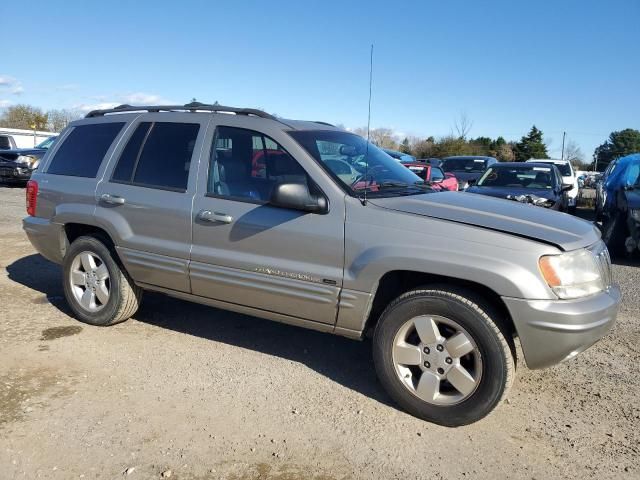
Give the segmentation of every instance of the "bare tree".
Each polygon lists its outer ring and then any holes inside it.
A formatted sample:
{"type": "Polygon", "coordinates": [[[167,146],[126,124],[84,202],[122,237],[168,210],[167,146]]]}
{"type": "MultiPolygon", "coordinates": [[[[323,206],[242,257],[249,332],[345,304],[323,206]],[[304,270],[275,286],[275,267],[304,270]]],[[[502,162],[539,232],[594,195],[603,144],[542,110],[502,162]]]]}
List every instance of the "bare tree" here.
{"type": "MultiPolygon", "coordinates": [[[[395,135],[393,130],[391,128],[381,127],[380,128],[370,129],[369,136],[371,142],[379,147],[393,149],[398,149],[398,140],[395,135]]],[[[359,135],[364,138],[367,138],[367,131],[366,127],[360,127],[353,129],[353,133],[359,135]]]]}
{"type": "Polygon", "coordinates": [[[565,143],[564,155],[564,159],[569,161],[572,163],[582,163],[584,159],[584,156],[580,148],[575,141],[570,140],[565,143]]]}
{"type": "Polygon", "coordinates": [[[398,143],[396,140],[392,129],[383,127],[381,128],[377,128],[370,131],[370,138],[372,142],[376,145],[380,147],[385,148],[397,149],[398,143]]]}
{"type": "Polygon", "coordinates": [[[59,110],[54,109],[47,112],[48,119],[47,128],[54,132],[59,132],[63,130],[69,123],[80,118],[83,116],[81,112],[74,110],[61,109],[59,110]]]}
{"type": "Polygon", "coordinates": [[[457,132],[457,136],[462,139],[466,139],[467,136],[473,126],[473,122],[469,118],[466,112],[461,112],[459,118],[455,120],[454,124],[454,128],[457,132]]]}

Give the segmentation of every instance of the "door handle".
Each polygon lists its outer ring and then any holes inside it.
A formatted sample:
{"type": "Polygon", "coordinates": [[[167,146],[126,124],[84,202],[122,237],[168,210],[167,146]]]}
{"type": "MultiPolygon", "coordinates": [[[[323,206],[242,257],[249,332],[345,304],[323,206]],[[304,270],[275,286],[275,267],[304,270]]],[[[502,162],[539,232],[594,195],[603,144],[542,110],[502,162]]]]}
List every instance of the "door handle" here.
{"type": "Polygon", "coordinates": [[[229,224],[233,221],[233,217],[225,213],[213,212],[209,210],[203,210],[199,212],[198,217],[201,220],[214,223],[218,222],[223,223],[229,224]]]}
{"type": "Polygon", "coordinates": [[[121,205],[125,204],[125,198],[106,193],[101,195],[101,200],[105,203],[113,205],[121,205]]]}

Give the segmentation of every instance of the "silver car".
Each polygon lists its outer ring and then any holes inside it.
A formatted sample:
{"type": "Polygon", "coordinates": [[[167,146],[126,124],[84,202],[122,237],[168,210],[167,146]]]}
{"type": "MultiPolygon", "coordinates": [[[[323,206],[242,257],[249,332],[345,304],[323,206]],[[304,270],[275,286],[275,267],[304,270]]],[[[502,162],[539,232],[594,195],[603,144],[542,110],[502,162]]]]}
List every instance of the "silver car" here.
{"type": "Polygon", "coordinates": [[[612,283],[608,253],[594,225],[571,216],[500,199],[455,192],[433,193],[415,174],[360,137],[324,123],[279,119],[258,110],[195,104],[179,106],[122,107],[91,112],[87,118],[71,123],[42,161],[27,188],[27,211],[23,226],[34,246],[43,256],[62,265],[64,293],[76,318],[92,325],[113,325],[135,315],[146,289],[224,309],[358,339],[373,338],[373,366],[389,395],[410,414],[442,425],[457,426],[475,422],[490,413],[505,396],[515,374],[515,340],[520,342],[527,366],[540,369],[574,357],[604,336],[614,323],[620,300],[620,289],[612,283]]]}

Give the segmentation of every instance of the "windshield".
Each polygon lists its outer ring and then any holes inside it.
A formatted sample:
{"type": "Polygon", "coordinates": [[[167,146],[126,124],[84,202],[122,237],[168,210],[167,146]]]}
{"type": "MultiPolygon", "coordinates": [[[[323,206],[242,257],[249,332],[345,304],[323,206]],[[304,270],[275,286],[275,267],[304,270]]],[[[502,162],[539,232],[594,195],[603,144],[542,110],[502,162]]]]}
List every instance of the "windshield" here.
{"type": "Polygon", "coordinates": [[[431,191],[419,177],[371,143],[368,144],[368,162],[365,154],[367,150],[367,141],[360,136],[346,132],[330,130],[318,131],[293,131],[289,133],[305,150],[330,172],[352,194],[359,195],[365,191],[370,192],[372,196],[391,196],[426,193],[431,191]]]}
{"type": "Polygon", "coordinates": [[[35,148],[45,149],[49,149],[52,145],[55,140],[56,137],[50,137],[48,138],[36,146],[35,148]]]}
{"type": "Polygon", "coordinates": [[[494,187],[544,189],[549,189],[553,188],[553,176],[552,167],[490,167],[482,176],[476,184],[481,187],[494,187]]]}
{"type": "Polygon", "coordinates": [[[450,158],[444,160],[440,166],[447,172],[480,172],[484,171],[485,167],[485,160],[481,159],[473,158],[450,158]]]}
{"type": "Polygon", "coordinates": [[[556,167],[559,169],[560,173],[563,177],[570,176],[572,175],[571,166],[567,163],[568,164],[556,164],[556,167]]]}

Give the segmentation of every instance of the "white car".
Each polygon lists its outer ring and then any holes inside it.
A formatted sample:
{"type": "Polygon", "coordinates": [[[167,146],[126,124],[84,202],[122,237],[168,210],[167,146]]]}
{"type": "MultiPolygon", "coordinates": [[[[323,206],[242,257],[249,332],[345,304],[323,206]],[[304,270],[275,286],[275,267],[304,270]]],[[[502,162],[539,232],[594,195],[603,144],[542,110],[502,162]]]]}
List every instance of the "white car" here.
{"type": "Polygon", "coordinates": [[[575,215],[577,203],[577,199],[579,191],[577,176],[573,167],[568,160],[552,159],[535,159],[531,158],[525,162],[545,163],[554,164],[559,170],[562,176],[563,184],[573,185],[573,188],[567,192],[568,201],[567,208],[568,213],[575,215]]]}

